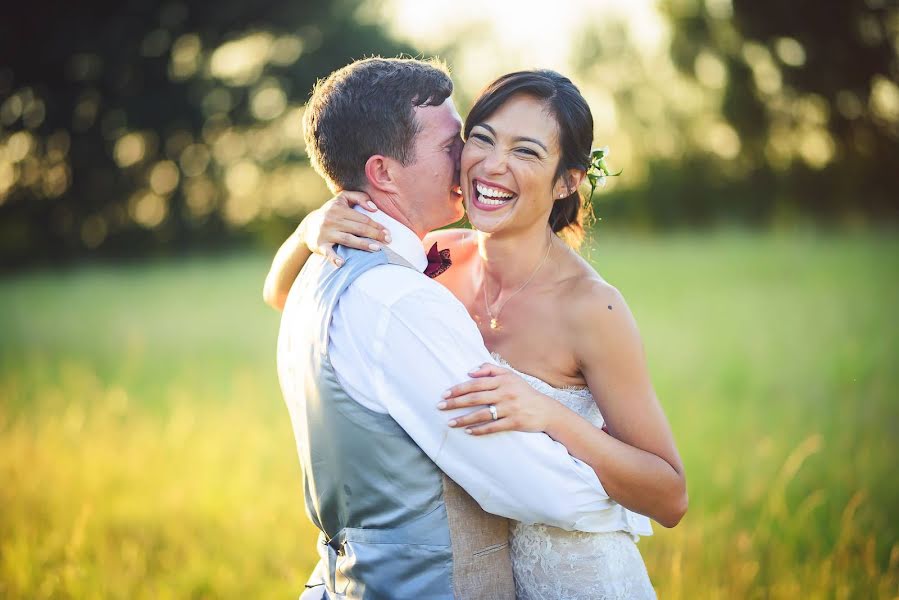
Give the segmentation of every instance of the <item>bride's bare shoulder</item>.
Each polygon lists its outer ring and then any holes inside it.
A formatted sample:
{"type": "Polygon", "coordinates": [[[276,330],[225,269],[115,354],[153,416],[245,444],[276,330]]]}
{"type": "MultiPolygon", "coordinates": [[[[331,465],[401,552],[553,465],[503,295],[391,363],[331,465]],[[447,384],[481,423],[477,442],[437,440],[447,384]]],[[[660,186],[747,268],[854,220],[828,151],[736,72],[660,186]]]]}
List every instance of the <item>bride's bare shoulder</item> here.
{"type": "Polygon", "coordinates": [[[458,228],[444,229],[428,233],[423,240],[423,245],[427,249],[436,242],[439,249],[449,248],[454,257],[461,258],[470,254],[473,250],[477,248],[477,241],[476,234],[473,230],[458,228]]]}
{"type": "Polygon", "coordinates": [[[571,270],[563,286],[559,288],[564,297],[565,306],[570,307],[566,312],[575,330],[582,331],[584,326],[603,328],[620,317],[630,318],[630,311],[620,290],[605,279],[585,260],[578,256],[571,266],[571,270]]]}

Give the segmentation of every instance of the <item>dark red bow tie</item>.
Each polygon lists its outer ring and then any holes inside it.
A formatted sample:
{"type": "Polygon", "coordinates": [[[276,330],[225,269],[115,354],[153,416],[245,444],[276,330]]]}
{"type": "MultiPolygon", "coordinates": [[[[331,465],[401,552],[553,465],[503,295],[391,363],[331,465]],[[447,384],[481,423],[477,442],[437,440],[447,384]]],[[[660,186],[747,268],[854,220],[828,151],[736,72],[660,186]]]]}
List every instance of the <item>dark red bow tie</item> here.
{"type": "Polygon", "coordinates": [[[427,253],[428,265],[423,273],[431,278],[437,277],[449,268],[452,264],[449,249],[438,250],[435,242],[427,253]]]}

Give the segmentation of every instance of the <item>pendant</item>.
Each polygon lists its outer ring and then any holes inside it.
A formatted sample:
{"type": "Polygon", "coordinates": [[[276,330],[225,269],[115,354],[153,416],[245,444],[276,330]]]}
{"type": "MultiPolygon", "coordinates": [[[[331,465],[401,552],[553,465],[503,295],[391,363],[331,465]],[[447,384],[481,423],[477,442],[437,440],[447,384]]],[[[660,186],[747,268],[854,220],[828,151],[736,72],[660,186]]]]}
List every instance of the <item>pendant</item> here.
{"type": "Polygon", "coordinates": [[[490,327],[492,330],[496,330],[498,327],[498,322],[496,318],[492,318],[490,322],[490,327]]]}

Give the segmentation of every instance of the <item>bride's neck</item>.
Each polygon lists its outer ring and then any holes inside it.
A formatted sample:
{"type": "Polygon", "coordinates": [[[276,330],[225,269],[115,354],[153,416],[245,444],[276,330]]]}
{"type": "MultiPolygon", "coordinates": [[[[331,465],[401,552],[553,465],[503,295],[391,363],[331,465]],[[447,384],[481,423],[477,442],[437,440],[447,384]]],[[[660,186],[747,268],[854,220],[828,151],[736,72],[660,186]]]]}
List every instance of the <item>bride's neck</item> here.
{"type": "Polygon", "coordinates": [[[548,246],[552,242],[554,235],[547,226],[538,226],[524,232],[517,232],[513,235],[494,234],[478,232],[479,253],[484,273],[493,289],[507,289],[519,286],[530,277],[547,254],[548,246]]]}

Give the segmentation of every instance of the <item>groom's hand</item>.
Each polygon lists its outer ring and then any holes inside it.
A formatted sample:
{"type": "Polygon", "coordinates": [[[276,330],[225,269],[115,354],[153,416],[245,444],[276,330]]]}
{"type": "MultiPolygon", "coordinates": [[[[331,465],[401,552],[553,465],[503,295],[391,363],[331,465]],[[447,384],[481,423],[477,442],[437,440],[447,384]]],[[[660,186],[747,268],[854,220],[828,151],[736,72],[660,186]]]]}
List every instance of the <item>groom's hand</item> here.
{"type": "Polygon", "coordinates": [[[334,244],[367,251],[378,251],[381,246],[376,242],[390,243],[391,239],[387,229],[369,217],[353,209],[352,206],[360,206],[373,213],[378,209],[365,192],[343,191],[315,211],[309,214],[302,224],[300,233],[303,241],[310,251],[322,255],[339,267],[343,263],[334,250],[334,244]]]}
{"type": "Polygon", "coordinates": [[[463,416],[453,417],[447,424],[455,428],[464,427],[467,434],[478,435],[511,430],[531,432],[542,432],[546,430],[553,417],[566,408],[553,399],[540,393],[512,371],[490,363],[486,363],[468,374],[474,379],[452,387],[445,393],[444,398],[437,406],[442,410],[476,407],[480,408],[463,416]]]}

